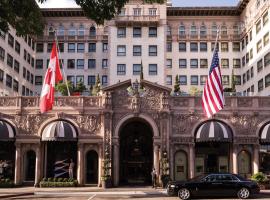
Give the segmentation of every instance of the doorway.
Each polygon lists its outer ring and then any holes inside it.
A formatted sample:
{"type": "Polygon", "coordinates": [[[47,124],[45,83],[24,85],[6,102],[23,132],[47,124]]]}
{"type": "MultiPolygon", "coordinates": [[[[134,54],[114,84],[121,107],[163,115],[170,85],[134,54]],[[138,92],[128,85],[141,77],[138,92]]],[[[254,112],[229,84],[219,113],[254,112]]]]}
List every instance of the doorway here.
{"type": "Polygon", "coordinates": [[[25,181],[34,181],[35,179],[35,171],[36,159],[36,155],[34,151],[32,150],[31,150],[26,153],[25,164],[25,181]]]}
{"type": "Polygon", "coordinates": [[[98,155],[95,150],[91,150],[87,152],[86,157],[86,183],[89,184],[98,184],[98,155]]]}

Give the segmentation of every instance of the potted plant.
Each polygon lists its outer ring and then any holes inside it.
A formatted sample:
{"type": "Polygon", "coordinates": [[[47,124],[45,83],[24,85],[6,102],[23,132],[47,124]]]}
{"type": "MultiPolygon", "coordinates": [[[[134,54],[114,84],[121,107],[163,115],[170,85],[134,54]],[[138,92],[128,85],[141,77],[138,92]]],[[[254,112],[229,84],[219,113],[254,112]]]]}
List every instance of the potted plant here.
{"type": "Polygon", "coordinates": [[[269,189],[270,187],[269,183],[270,184],[269,180],[265,174],[261,172],[259,172],[251,176],[251,180],[255,181],[259,184],[260,188],[260,189],[264,190],[265,189],[269,189]]]}

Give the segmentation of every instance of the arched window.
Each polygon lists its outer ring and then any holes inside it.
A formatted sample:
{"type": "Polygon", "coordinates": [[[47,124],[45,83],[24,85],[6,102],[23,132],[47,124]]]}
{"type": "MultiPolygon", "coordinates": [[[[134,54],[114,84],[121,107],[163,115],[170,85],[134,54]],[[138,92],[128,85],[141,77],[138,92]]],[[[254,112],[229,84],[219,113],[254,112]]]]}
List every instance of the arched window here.
{"type": "Polygon", "coordinates": [[[48,31],[49,35],[50,36],[54,37],[55,35],[54,29],[53,26],[50,26],[48,31]]]}
{"type": "Polygon", "coordinates": [[[206,36],[207,34],[207,29],[205,25],[203,23],[200,28],[200,36],[206,36]]]}
{"type": "Polygon", "coordinates": [[[218,32],[217,27],[217,26],[218,25],[214,24],[212,26],[212,36],[216,36],[217,34],[217,30],[218,32]]]}
{"type": "Polygon", "coordinates": [[[239,35],[239,25],[234,25],[233,27],[233,31],[234,35],[239,35]]]}
{"type": "Polygon", "coordinates": [[[68,31],[68,35],[71,36],[75,36],[76,34],[76,29],[72,23],[68,31]]]}
{"type": "Polygon", "coordinates": [[[227,27],[224,23],[221,28],[221,35],[224,35],[222,36],[227,35],[227,27]]]}
{"type": "Polygon", "coordinates": [[[84,36],[85,29],[83,25],[81,24],[78,30],[78,35],[80,36],[84,36]]]}
{"type": "Polygon", "coordinates": [[[62,24],[60,24],[58,30],[57,31],[57,35],[60,36],[64,36],[65,32],[65,30],[62,24]]]}
{"type": "Polygon", "coordinates": [[[195,24],[193,23],[191,27],[190,32],[191,36],[196,36],[197,34],[197,28],[195,24]]]}
{"type": "Polygon", "coordinates": [[[168,24],[167,26],[167,36],[171,36],[172,35],[171,28],[168,24]]]}
{"type": "Polygon", "coordinates": [[[179,28],[179,35],[181,36],[185,36],[186,35],[185,31],[185,27],[184,24],[181,24],[179,28]]]}
{"type": "Polygon", "coordinates": [[[91,26],[90,28],[90,32],[89,33],[90,37],[95,37],[96,35],[96,30],[95,26],[91,26]]]}

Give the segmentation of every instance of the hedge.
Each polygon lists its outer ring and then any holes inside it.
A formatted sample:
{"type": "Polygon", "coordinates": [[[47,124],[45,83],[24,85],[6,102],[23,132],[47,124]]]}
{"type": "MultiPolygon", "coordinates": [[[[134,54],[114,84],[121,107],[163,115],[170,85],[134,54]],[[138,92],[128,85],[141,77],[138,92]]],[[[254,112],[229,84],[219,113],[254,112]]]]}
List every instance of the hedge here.
{"type": "Polygon", "coordinates": [[[78,181],[70,178],[43,178],[43,179],[39,184],[40,187],[74,187],[78,186],[78,181]]]}
{"type": "Polygon", "coordinates": [[[14,187],[14,182],[7,178],[8,179],[0,179],[0,188],[7,188],[14,187]]]}

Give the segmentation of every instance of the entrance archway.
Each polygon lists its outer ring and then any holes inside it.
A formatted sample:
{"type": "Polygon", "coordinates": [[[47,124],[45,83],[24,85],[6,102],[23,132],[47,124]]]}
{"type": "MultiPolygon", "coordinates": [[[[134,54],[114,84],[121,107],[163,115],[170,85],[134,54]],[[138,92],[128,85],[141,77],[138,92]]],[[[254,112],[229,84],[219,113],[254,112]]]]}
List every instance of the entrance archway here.
{"type": "Polygon", "coordinates": [[[32,150],[28,151],[25,155],[25,181],[31,181],[31,182],[35,180],[35,173],[36,159],[36,155],[34,151],[32,150]]]}
{"type": "Polygon", "coordinates": [[[120,176],[120,184],[139,185],[144,185],[151,184],[151,172],[153,165],[153,133],[152,129],[148,123],[140,119],[132,119],[122,126],[122,128],[120,131],[120,176]]]}
{"type": "Polygon", "coordinates": [[[96,151],[92,150],[91,150],[87,152],[86,157],[86,183],[89,184],[98,184],[98,155],[96,151]]]}
{"type": "Polygon", "coordinates": [[[187,179],[187,156],[185,152],[181,151],[177,151],[175,154],[175,166],[174,164],[175,170],[174,168],[175,179],[176,181],[185,180],[187,179]]]}

